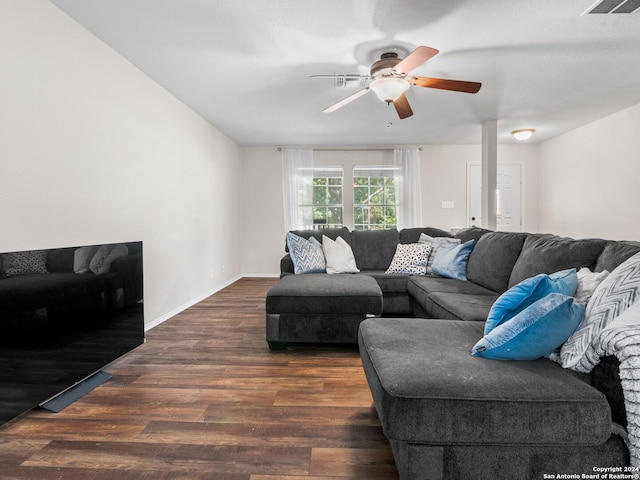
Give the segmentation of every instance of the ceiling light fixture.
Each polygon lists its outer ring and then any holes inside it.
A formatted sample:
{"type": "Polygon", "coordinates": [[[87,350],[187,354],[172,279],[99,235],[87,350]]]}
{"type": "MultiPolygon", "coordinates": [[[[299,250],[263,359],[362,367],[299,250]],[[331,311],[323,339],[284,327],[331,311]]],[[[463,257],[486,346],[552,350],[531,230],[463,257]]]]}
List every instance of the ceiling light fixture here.
{"type": "Polygon", "coordinates": [[[369,88],[374,91],[379,99],[389,104],[396,100],[410,88],[410,84],[409,81],[403,78],[389,77],[382,77],[372,81],[369,88]]]}
{"type": "Polygon", "coordinates": [[[535,131],[535,129],[528,128],[526,129],[518,129],[511,132],[511,133],[517,140],[521,141],[529,139],[535,131]]]}

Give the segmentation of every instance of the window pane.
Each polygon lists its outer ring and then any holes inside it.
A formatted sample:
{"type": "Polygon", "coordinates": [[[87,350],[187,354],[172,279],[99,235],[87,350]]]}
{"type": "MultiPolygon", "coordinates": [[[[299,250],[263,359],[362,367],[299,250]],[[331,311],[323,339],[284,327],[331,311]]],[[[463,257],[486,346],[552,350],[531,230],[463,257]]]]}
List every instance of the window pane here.
{"type": "Polygon", "coordinates": [[[382,205],[385,203],[384,200],[384,189],[377,189],[372,192],[371,199],[370,203],[376,205],[382,205]]]}
{"type": "Polygon", "coordinates": [[[354,205],[362,204],[367,203],[368,191],[368,187],[364,187],[356,186],[358,187],[354,187],[354,205]]]}
{"type": "Polygon", "coordinates": [[[328,187],[328,199],[327,204],[334,205],[343,203],[342,202],[342,187],[328,187]]]}

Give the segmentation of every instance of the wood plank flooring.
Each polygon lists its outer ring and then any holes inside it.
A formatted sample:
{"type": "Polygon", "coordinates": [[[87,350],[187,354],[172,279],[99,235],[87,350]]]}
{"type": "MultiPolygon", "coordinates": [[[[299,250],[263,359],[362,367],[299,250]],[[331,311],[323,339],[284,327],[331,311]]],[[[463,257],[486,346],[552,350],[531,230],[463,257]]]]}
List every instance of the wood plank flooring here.
{"type": "Polygon", "coordinates": [[[276,280],[248,278],[240,280],[146,333],[148,342],[104,369],[114,377],[59,413],[34,410],[0,428],[0,480],[178,480],[275,480],[398,479],[389,443],[383,436],[356,348],[298,348],[282,352],[269,352],[264,336],[264,294],[276,280]]]}

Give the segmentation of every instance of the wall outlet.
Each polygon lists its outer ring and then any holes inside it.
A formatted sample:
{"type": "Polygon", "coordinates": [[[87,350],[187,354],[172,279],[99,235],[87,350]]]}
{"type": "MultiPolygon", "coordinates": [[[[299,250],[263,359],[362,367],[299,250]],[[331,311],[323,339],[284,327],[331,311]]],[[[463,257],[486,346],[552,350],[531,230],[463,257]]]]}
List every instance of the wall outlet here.
{"type": "Polygon", "coordinates": [[[442,201],[441,204],[441,208],[444,209],[453,209],[454,207],[454,201],[442,201]]]}

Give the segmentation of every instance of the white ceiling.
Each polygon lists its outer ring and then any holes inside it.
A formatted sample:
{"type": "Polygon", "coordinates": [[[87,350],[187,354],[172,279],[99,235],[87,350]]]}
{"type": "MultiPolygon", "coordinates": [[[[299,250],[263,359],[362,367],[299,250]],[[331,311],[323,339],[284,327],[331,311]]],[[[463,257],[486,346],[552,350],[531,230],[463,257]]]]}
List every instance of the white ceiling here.
{"type": "Polygon", "coordinates": [[[640,102],[640,14],[581,15],[594,4],[592,0],[135,0],[51,0],[63,10],[240,145],[375,145],[480,143],[482,121],[498,119],[499,142],[511,142],[510,130],[529,126],[538,130],[531,141],[540,142],[640,102]],[[328,115],[321,110],[360,89],[358,84],[337,88],[332,79],[308,78],[314,74],[368,73],[372,52],[388,46],[400,46],[411,50],[421,44],[441,50],[439,54],[411,73],[417,75],[483,82],[477,95],[413,87],[406,93],[415,115],[400,121],[394,111],[370,93],[328,115]]]}

